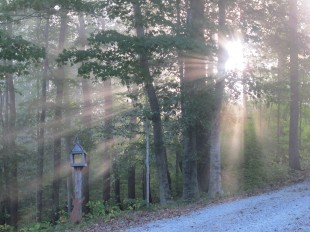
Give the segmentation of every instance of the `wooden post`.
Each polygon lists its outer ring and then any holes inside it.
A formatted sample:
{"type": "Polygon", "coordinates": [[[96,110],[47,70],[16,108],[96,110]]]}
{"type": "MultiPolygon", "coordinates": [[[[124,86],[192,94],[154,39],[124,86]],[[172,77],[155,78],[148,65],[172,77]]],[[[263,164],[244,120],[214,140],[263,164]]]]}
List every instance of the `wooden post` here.
{"type": "Polygon", "coordinates": [[[74,167],[74,198],[72,202],[73,206],[73,209],[70,216],[70,220],[72,223],[76,223],[76,224],[80,222],[82,218],[82,203],[84,199],[83,197],[82,199],[82,171],[83,167],[74,167]]]}

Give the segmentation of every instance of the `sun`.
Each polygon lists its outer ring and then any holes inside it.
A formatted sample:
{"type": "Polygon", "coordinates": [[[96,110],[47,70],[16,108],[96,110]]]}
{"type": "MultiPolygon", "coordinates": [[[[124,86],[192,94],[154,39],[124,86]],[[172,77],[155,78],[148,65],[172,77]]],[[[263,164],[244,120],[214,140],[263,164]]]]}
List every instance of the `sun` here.
{"type": "Polygon", "coordinates": [[[227,71],[242,71],[245,69],[246,65],[244,57],[244,46],[241,40],[231,40],[233,41],[228,41],[225,46],[226,49],[228,54],[228,59],[225,65],[226,72],[227,71]]]}

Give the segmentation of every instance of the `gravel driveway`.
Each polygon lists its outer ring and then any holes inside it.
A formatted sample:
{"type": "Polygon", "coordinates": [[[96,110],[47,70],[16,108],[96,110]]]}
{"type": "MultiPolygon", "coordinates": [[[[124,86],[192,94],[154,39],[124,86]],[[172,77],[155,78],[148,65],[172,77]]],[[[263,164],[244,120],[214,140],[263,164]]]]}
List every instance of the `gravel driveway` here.
{"type": "Polygon", "coordinates": [[[124,230],[127,232],[141,232],[146,231],[153,232],[157,231],[164,232],[200,232],[205,231],[216,232],[229,231],[234,232],[238,231],[247,232],[262,232],[279,231],[277,232],[295,231],[310,232],[310,181],[305,182],[286,187],[280,190],[257,196],[205,208],[197,211],[190,214],[170,219],[158,220],[140,227],[124,230]]]}

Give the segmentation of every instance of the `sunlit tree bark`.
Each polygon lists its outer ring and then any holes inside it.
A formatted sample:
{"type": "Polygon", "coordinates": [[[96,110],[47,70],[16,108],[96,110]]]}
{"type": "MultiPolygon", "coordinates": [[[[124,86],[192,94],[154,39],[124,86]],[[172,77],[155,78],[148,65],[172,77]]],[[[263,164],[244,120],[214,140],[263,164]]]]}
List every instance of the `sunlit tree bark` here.
{"type": "Polygon", "coordinates": [[[220,140],[221,118],[221,113],[223,101],[223,97],[225,84],[225,66],[227,57],[224,45],[225,37],[226,12],[225,5],[226,0],[219,0],[218,5],[218,28],[219,39],[218,44],[219,48],[218,53],[218,71],[216,83],[215,96],[215,109],[212,123],[211,127],[210,144],[210,175],[209,188],[208,193],[212,196],[223,193],[222,189],[221,178],[220,140]]]}

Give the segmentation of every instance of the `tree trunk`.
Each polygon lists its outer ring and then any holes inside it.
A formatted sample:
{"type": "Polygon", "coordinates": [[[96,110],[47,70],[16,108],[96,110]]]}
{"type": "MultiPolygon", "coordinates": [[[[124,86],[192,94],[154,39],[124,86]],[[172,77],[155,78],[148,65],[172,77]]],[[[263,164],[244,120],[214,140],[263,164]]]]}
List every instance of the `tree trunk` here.
{"type": "Polygon", "coordinates": [[[128,193],[127,195],[128,199],[134,199],[136,198],[135,189],[135,177],[136,175],[135,168],[136,167],[132,166],[130,168],[129,166],[128,175],[128,193]]]}
{"type": "Polygon", "coordinates": [[[182,164],[181,153],[180,149],[177,149],[175,152],[176,157],[175,164],[175,180],[176,178],[175,188],[176,196],[179,197],[182,195],[182,189],[180,180],[181,174],[180,176],[180,171],[182,175],[182,164]]]}
{"type": "Polygon", "coordinates": [[[163,205],[167,203],[171,200],[171,196],[168,173],[167,164],[166,150],[163,139],[162,124],[159,111],[160,112],[158,100],[155,91],[154,87],[151,83],[147,83],[145,86],[149,101],[152,113],[153,136],[155,155],[158,175],[159,181],[160,203],[163,205]]]}
{"type": "MultiPolygon", "coordinates": [[[[199,119],[197,119],[193,116],[197,114],[196,110],[200,110],[198,106],[193,106],[197,103],[194,99],[200,100],[200,95],[206,86],[205,80],[206,76],[206,71],[204,59],[205,59],[205,54],[199,53],[194,54],[189,52],[185,54],[184,65],[185,70],[184,75],[184,81],[182,87],[182,116],[187,123],[183,133],[183,144],[184,148],[183,157],[183,199],[186,201],[193,201],[197,200],[199,196],[199,192],[197,172],[197,165],[198,153],[197,146],[201,145],[197,143],[197,129],[199,125],[199,119]]],[[[188,28],[189,36],[200,43],[205,43],[204,34],[204,0],[189,0],[188,21],[188,28]]]]}
{"type": "Polygon", "coordinates": [[[16,119],[15,93],[15,91],[13,79],[13,75],[8,75],[6,79],[6,83],[8,87],[9,97],[9,110],[10,114],[9,121],[9,134],[7,135],[9,139],[9,147],[8,151],[10,156],[9,161],[10,159],[10,169],[11,173],[10,184],[10,198],[11,198],[10,202],[11,224],[15,227],[17,227],[18,219],[18,190],[19,192],[18,185],[18,172],[17,174],[18,167],[18,163],[17,159],[15,139],[16,139],[16,131],[15,127],[16,119]]]}
{"type": "Polygon", "coordinates": [[[209,192],[208,190],[209,195],[213,196],[217,194],[223,194],[221,182],[221,170],[220,147],[220,140],[221,118],[221,113],[223,101],[223,97],[225,84],[225,66],[227,59],[226,51],[224,47],[225,33],[226,16],[225,1],[227,0],[219,0],[218,5],[219,12],[218,13],[218,18],[219,20],[218,25],[219,37],[218,71],[215,94],[215,108],[213,121],[211,126],[210,145],[210,173],[209,192]]]}
{"type": "Polygon", "coordinates": [[[208,142],[205,142],[209,140],[209,128],[205,128],[202,126],[198,128],[197,129],[196,139],[197,145],[198,164],[197,167],[197,174],[199,189],[199,191],[207,193],[208,191],[209,186],[210,156],[210,147],[208,142]]]}
{"type": "MultiPolygon", "coordinates": [[[[49,66],[48,61],[48,57],[45,57],[43,64],[43,71],[41,85],[41,90],[40,107],[41,111],[39,114],[38,135],[37,154],[37,172],[36,201],[36,219],[38,222],[42,222],[43,199],[43,173],[44,157],[45,135],[45,127],[46,109],[46,105],[47,89],[46,84],[47,86],[48,70],[49,66]]],[[[45,43],[44,48],[45,46],[46,53],[48,53],[49,26],[49,19],[47,19],[44,34],[45,43]]]]}
{"type": "Polygon", "coordinates": [[[120,189],[121,182],[119,174],[119,163],[118,165],[115,161],[113,165],[114,181],[114,199],[116,204],[120,206],[121,202],[121,187],[120,189]]]}
{"type": "Polygon", "coordinates": [[[103,175],[103,199],[104,201],[108,201],[110,199],[111,195],[111,164],[112,166],[111,158],[111,148],[113,141],[112,120],[113,113],[112,110],[113,99],[112,96],[112,83],[111,79],[109,79],[104,82],[104,104],[105,120],[104,118],[105,124],[105,153],[103,159],[104,172],[103,175]]]}
{"type": "Polygon", "coordinates": [[[6,177],[7,179],[6,173],[7,169],[5,164],[6,160],[6,155],[4,144],[5,146],[5,138],[4,140],[5,131],[3,115],[4,111],[4,96],[2,88],[0,88],[0,120],[1,130],[2,132],[0,136],[0,143],[3,147],[0,151],[0,225],[2,225],[6,224],[6,204],[7,200],[6,187],[6,177]]]}
{"type": "MultiPolygon", "coordinates": [[[[72,211],[72,206],[73,188],[73,171],[71,167],[70,166],[70,159],[69,155],[68,155],[67,162],[68,169],[69,169],[66,177],[66,181],[67,199],[67,203],[66,201],[67,207],[67,211],[68,215],[70,215],[72,211]]],[[[72,138],[71,134],[66,134],[65,136],[65,140],[66,154],[69,154],[70,154],[72,147],[72,138]]],[[[66,119],[66,126],[70,127],[70,122],[69,123],[66,119]]],[[[68,117],[68,114],[66,114],[66,117],[68,117]]],[[[68,129],[70,130],[70,128],[65,128],[68,129]]]]}
{"type": "MultiPolygon", "coordinates": [[[[143,168],[142,173],[142,180],[141,185],[142,183],[142,192],[143,198],[146,202],[148,199],[150,204],[152,201],[151,187],[149,184],[149,188],[147,191],[146,170],[147,169],[143,168]],[[148,192],[148,197],[147,195],[148,192]]],[[[151,180],[151,179],[149,175],[149,180],[151,180]]]]}
{"type": "MultiPolygon", "coordinates": [[[[7,116],[6,119],[7,129],[7,133],[5,134],[7,143],[6,145],[7,149],[7,154],[8,164],[7,168],[9,185],[8,186],[9,208],[8,210],[10,214],[10,224],[16,228],[17,228],[18,218],[18,205],[19,197],[18,190],[19,192],[18,185],[18,163],[16,151],[16,113],[15,92],[13,76],[12,74],[7,74],[6,77],[5,82],[7,94],[6,95],[6,112],[7,116]]],[[[7,27],[7,31],[9,35],[12,35],[13,30],[10,22],[7,27]]]]}
{"type": "MultiPolygon", "coordinates": [[[[127,173],[127,198],[130,199],[135,199],[136,197],[136,193],[135,189],[136,185],[136,175],[135,156],[136,149],[134,146],[130,146],[129,148],[128,155],[130,162],[127,173]]],[[[137,118],[136,116],[132,116],[131,119],[131,123],[132,125],[136,125],[137,123],[137,118]]],[[[127,88],[129,93],[135,93],[137,92],[137,88],[135,85],[132,90],[131,90],[129,86],[127,88]]],[[[130,137],[131,140],[135,140],[136,134],[132,134],[130,137]]],[[[134,99],[133,98],[132,107],[134,107],[135,103],[136,103],[134,99]]]]}
{"type": "Polygon", "coordinates": [[[4,176],[3,174],[4,182],[4,198],[3,202],[4,206],[4,220],[5,224],[10,224],[11,211],[10,207],[11,203],[10,192],[10,164],[9,143],[9,137],[7,136],[9,133],[9,122],[8,124],[9,118],[9,93],[7,85],[4,89],[3,96],[2,95],[3,103],[2,101],[3,116],[2,120],[3,126],[3,137],[2,135],[3,141],[3,170],[4,176]]]}
{"type": "MultiPolygon", "coordinates": [[[[177,196],[180,196],[182,193],[182,188],[180,187],[179,178],[180,180],[179,170],[182,172],[183,163],[182,158],[182,153],[178,148],[176,151],[175,169],[176,167],[175,172],[176,180],[175,189],[177,196]]],[[[178,51],[178,64],[179,72],[180,86],[182,91],[184,88],[184,70],[185,72],[184,66],[184,62],[183,55],[182,51],[178,51]]],[[[178,0],[176,2],[176,6],[177,24],[178,30],[181,30],[181,2],[182,1],[178,0]]],[[[184,109],[183,100],[181,97],[181,108],[182,112],[184,109]]]]}
{"type": "Polygon", "coordinates": [[[301,169],[299,157],[298,134],[298,129],[299,107],[299,86],[298,63],[298,34],[297,30],[298,26],[297,13],[297,0],[289,0],[289,37],[290,59],[290,91],[291,95],[290,108],[290,121],[289,144],[289,167],[295,170],[299,170],[301,169]]]}
{"type": "Polygon", "coordinates": [[[69,93],[70,91],[69,84],[68,86],[68,81],[65,82],[64,93],[64,112],[65,116],[64,121],[64,126],[66,133],[64,134],[65,152],[67,156],[67,162],[66,166],[67,170],[66,175],[66,180],[67,200],[67,211],[68,215],[70,215],[72,211],[72,207],[73,187],[73,171],[71,166],[70,165],[70,158],[69,154],[71,153],[73,137],[71,125],[72,111],[69,93]]]}
{"type": "MultiPolygon", "coordinates": [[[[4,151],[3,147],[0,151],[0,225],[1,225],[5,224],[6,212],[5,204],[6,196],[5,191],[6,193],[5,182],[5,164],[4,166],[5,159],[4,155],[4,151]]],[[[1,103],[0,107],[0,111],[1,123],[2,121],[2,99],[1,100],[0,98],[1,103]]],[[[1,142],[0,144],[3,144],[3,139],[1,134],[1,142]]],[[[2,92],[0,89],[0,93],[1,99],[2,97],[2,92]]]]}
{"type": "MultiPolygon", "coordinates": [[[[167,204],[171,199],[171,193],[169,185],[169,181],[167,164],[166,149],[164,143],[162,127],[162,123],[160,115],[160,109],[158,100],[155,89],[152,82],[153,81],[150,73],[147,55],[141,51],[140,58],[140,67],[145,76],[143,77],[145,80],[145,88],[150,106],[152,114],[153,135],[155,155],[156,159],[158,177],[159,181],[159,187],[160,203],[163,205],[167,204]]],[[[140,6],[138,4],[134,4],[134,11],[136,23],[136,33],[138,38],[144,38],[144,31],[143,24],[141,18],[142,17],[141,12],[140,6]]]]}
{"type": "MultiPolygon", "coordinates": [[[[82,87],[84,103],[83,116],[83,125],[85,130],[86,136],[87,145],[86,149],[91,150],[93,146],[93,143],[91,139],[92,117],[92,112],[91,93],[89,84],[89,80],[85,79],[82,79],[82,87]]],[[[89,202],[90,198],[90,193],[89,172],[91,164],[90,156],[87,156],[87,166],[83,168],[83,179],[82,192],[84,199],[82,203],[83,212],[88,213],[90,209],[86,206],[89,202]]]]}
{"type": "Polygon", "coordinates": [[[280,145],[281,130],[280,117],[280,101],[278,96],[277,109],[277,143],[276,156],[277,162],[279,162],[280,163],[282,159],[280,151],[281,146],[280,145]]]}
{"type": "MultiPolygon", "coordinates": [[[[55,112],[54,121],[54,162],[53,169],[54,167],[53,184],[52,196],[53,204],[53,215],[52,220],[55,224],[59,217],[58,212],[59,214],[59,203],[60,205],[59,199],[61,178],[61,152],[63,131],[62,114],[63,108],[64,82],[65,72],[64,67],[60,67],[54,81],[56,88],[55,112]]],[[[66,37],[67,27],[67,11],[63,11],[61,14],[61,22],[60,27],[59,40],[58,51],[60,52],[63,50],[66,37]]]]}
{"type": "Polygon", "coordinates": [[[111,174],[111,165],[110,158],[108,156],[111,154],[105,154],[104,157],[103,165],[105,168],[103,175],[103,201],[107,202],[108,201],[110,200],[111,194],[111,178],[110,180],[111,174]]]}
{"type": "Polygon", "coordinates": [[[56,93],[56,102],[55,117],[54,138],[54,158],[53,169],[54,171],[52,188],[53,212],[53,217],[52,219],[54,224],[58,220],[59,204],[59,194],[60,190],[61,174],[60,176],[61,168],[61,148],[62,144],[61,141],[62,131],[61,127],[62,113],[62,109],[63,89],[63,85],[62,81],[58,80],[56,81],[62,82],[57,84],[56,83],[57,88],[56,93]]]}
{"type": "Polygon", "coordinates": [[[196,139],[195,128],[191,126],[187,126],[186,133],[185,131],[183,135],[184,137],[184,147],[183,168],[183,199],[186,201],[195,201],[198,199],[199,195],[198,183],[197,172],[197,154],[196,139]]]}
{"type": "MultiPolygon", "coordinates": [[[[90,141],[91,136],[91,132],[90,130],[92,127],[92,110],[91,93],[89,81],[88,79],[81,79],[82,85],[83,97],[84,103],[82,120],[86,135],[87,145],[86,149],[92,149],[93,145],[91,139],[90,141]]],[[[89,192],[90,186],[89,181],[90,159],[89,155],[88,157],[87,155],[87,166],[83,168],[83,194],[84,200],[82,203],[83,212],[88,213],[90,209],[86,206],[89,202],[90,196],[89,192]]],[[[82,48],[85,49],[87,42],[85,26],[85,22],[84,18],[82,14],[81,13],[78,17],[79,23],[79,39],[81,43],[82,48]]]]}
{"type": "Polygon", "coordinates": [[[301,98],[299,101],[299,130],[298,128],[299,132],[299,142],[298,140],[299,147],[302,147],[303,146],[302,141],[302,130],[303,132],[302,127],[303,121],[302,119],[303,109],[302,105],[303,107],[303,102],[301,98]]]}
{"type": "Polygon", "coordinates": [[[0,88],[1,92],[1,115],[0,113],[1,120],[2,132],[1,136],[1,140],[3,147],[1,150],[1,166],[1,174],[3,174],[1,177],[3,181],[2,189],[1,194],[1,224],[10,224],[10,222],[8,216],[10,216],[10,201],[9,186],[10,182],[9,177],[9,163],[8,144],[8,140],[7,136],[9,132],[8,131],[8,120],[9,116],[8,107],[8,89],[9,88],[5,87],[4,88],[0,88]]]}
{"type": "MultiPolygon", "coordinates": [[[[280,89],[278,89],[277,90],[277,129],[276,133],[277,137],[277,141],[276,158],[279,163],[281,159],[280,156],[280,98],[280,89]]],[[[280,84],[280,78],[282,78],[282,73],[281,56],[278,52],[278,67],[277,78],[278,88],[279,88],[280,84]]]]}
{"type": "Polygon", "coordinates": [[[149,150],[150,152],[149,145],[149,137],[150,132],[149,131],[149,126],[147,118],[144,123],[145,125],[146,144],[146,148],[145,163],[145,168],[146,172],[145,177],[146,182],[145,186],[146,196],[146,202],[147,208],[149,208],[150,202],[150,197],[149,199],[150,193],[150,172],[149,155],[149,150]]]}

